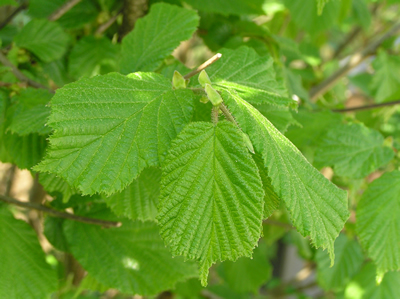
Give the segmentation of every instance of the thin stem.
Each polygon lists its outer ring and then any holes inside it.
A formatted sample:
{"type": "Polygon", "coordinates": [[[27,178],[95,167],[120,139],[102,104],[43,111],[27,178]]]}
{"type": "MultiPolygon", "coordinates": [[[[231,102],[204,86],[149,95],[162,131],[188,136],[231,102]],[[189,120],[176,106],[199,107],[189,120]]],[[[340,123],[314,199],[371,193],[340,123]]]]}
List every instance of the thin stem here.
{"type": "Polygon", "coordinates": [[[51,14],[48,18],[48,20],[53,21],[55,21],[59,19],[60,18],[71,9],[81,1],[82,0],[72,0],[68,1],[64,4],[58,9],[51,14]]]}
{"type": "Polygon", "coordinates": [[[196,69],[192,71],[184,76],[185,79],[188,79],[194,76],[199,73],[206,68],[217,61],[219,59],[222,57],[222,54],[218,53],[212,57],[202,64],[196,69]]]}
{"type": "Polygon", "coordinates": [[[0,25],[0,30],[6,26],[17,14],[28,7],[28,3],[26,2],[24,3],[23,3],[12,12],[0,25]]]}
{"type": "Polygon", "coordinates": [[[229,110],[223,102],[219,107],[227,120],[233,123],[239,128],[239,125],[238,124],[229,110]]]}
{"type": "Polygon", "coordinates": [[[103,34],[117,19],[122,12],[122,9],[119,10],[119,11],[106,22],[100,25],[97,30],[96,29],[95,35],[99,36],[103,34]]]}
{"type": "Polygon", "coordinates": [[[356,53],[351,56],[347,64],[334,73],[329,77],[318,85],[311,89],[310,94],[311,100],[315,102],[316,100],[331,88],[343,77],[352,69],[357,66],[367,58],[371,55],[375,53],[378,47],[387,39],[391,37],[397,33],[400,29],[400,23],[397,23],[389,30],[379,38],[373,41],[363,50],[356,53]]]}
{"type": "Polygon", "coordinates": [[[54,93],[54,91],[48,87],[45,86],[31,79],[26,76],[15,66],[10,62],[4,54],[0,52],[0,63],[1,63],[6,66],[11,68],[12,73],[21,81],[26,83],[31,86],[37,88],[42,88],[54,93]]]}
{"type": "Polygon", "coordinates": [[[219,108],[215,106],[213,106],[211,113],[211,119],[213,124],[216,125],[218,123],[219,117],[219,108]]]}
{"type": "Polygon", "coordinates": [[[68,219],[84,223],[98,225],[102,226],[106,228],[115,227],[120,227],[122,223],[118,222],[104,220],[85,217],[65,212],[58,211],[56,210],[40,204],[29,202],[22,202],[18,200],[8,197],[4,195],[0,195],[0,201],[7,202],[5,203],[16,205],[24,208],[38,210],[46,213],[52,216],[68,219]]]}
{"type": "Polygon", "coordinates": [[[333,112],[343,113],[347,112],[358,111],[368,110],[382,107],[389,106],[399,105],[400,104],[400,100],[395,100],[397,101],[394,101],[383,103],[367,105],[354,107],[341,109],[332,109],[333,112]]]}

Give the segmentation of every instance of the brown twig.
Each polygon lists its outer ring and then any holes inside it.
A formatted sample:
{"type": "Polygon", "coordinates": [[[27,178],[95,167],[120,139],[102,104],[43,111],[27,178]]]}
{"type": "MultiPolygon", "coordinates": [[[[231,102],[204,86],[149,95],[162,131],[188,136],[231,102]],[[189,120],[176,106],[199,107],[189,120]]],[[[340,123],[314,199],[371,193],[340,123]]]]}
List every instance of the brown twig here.
{"type": "Polygon", "coordinates": [[[310,94],[310,99],[315,102],[316,100],[331,88],[343,77],[352,69],[357,66],[367,58],[371,55],[375,53],[378,47],[387,39],[391,37],[395,34],[400,30],[400,23],[396,23],[398,24],[393,25],[391,29],[377,39],[371,42],[365,49],[354,54],[350,58],[347,64],[334,73],[329,77],[318,85],[311,89],[310,94]]]}
{"type": "Polygon", "coordinates": [[[15,66],[10,62],[4,54],[0,52],[0,63],[1,63],[5,66],[10,67],[12,72],[20,81],[24,82],[33,87],[46,89],[52,93],[54,93],[54,91],[48,87],[41,84],[31,79],[26,76],[15,66]]]}
{"type": "Polygon", "coordinates": [[[332,59],[338,58],[340,55],[355,38],[362,32],[362,27],[360,26],[358,26],[354,28],[353,29],[339,45],[332,57],[332,59]]]}
{"type": "Polygon", "coordinates": [[[64,4],[58,9],[51,14],[48,18],[48,20],[53,21],[55,21],[59,19],[60,18],[71,9],[81,1],[82,0],[72,0],[68,1],[64,4]]]}
{"type": "Polygon", "coordinates": [[[122,13],[122,9],[121,8],[118,12],[107,21],[99,26],[95,32],[95,35],[99,36],[103,34],[117,19],[120,14],[122,13]]]}
{"type": "Polygon", "coordinates": [[[333,112],[343,113],[347,112],[358,111],[368,110],[382,107],[389,106],[399,105],[400,104],[400,100],[395,100],[397,101],[394,101],[383,103],[374,104],[361,106],[354,107],[341,109],[332,109],[333,112]]]}
{"type": "Polygon", "coordinates": [[[137,20],[143,17],[147,14],[149,6],[149,0],[123,0],[123,20],[118,32],[118,42],[121,42],[124,37],[125,36],[134,29],[137,20]]]}
{"type": "Polygon", "coordinates": [[[222,57],[222,54],[218,53],[212,57],[202,64],[196,69],[192,71],[184,76],[185,79],[188,79],[194,76],[199,73],[206,68],[217,61],[219,59],[222,57]]]}
{"type": "Polygon", "coordinates": [[[90,218],[69,213],[56,210],[48,207],[44,205],[30,202],[22,202],[18,200],[8,197],[4,195],[0,195],[0,200],[9,204],[17,205],[18,206],[29,209],[32,209],[44,212],[52,216],[68,219],[84,223],[98,225],[102,226],[106,228],[115,227],[121,227],[121,222],[110,221],[98,219],[90,218]]]}
{"type": "Polygon", "coordinates": [[[23,3],[14,10],[0,25],[0,30],[6,26],[17,14],[28,7],[28,3],[26,2],[24,3],[23,3]]]}

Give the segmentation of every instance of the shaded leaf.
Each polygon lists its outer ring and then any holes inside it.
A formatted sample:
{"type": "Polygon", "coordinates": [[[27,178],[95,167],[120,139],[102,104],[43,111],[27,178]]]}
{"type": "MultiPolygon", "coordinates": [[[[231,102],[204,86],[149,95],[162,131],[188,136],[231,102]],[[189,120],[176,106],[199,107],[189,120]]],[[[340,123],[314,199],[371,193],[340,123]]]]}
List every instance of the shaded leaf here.
{"type": "Polygon", "coordinates": [[[78,193],[78,192],[79,191],[72,187],[66,182],[61,178],[56,176],[55,174],[47,173],[40,173],[39,177],[39,181],[40,183],[46,191],[50,193],[55,193],[57,192],[62,194],[63,196],[63,202],[68,202],[71,196],[78,193]]]}
{"type": "Polygon", "coordinates": [[[135,25],[135,29],[126,36],[122,42],[122,49],[120,67],[122,73],[126,74],[138,71],[153,71],[161,65],[163,59],[172,53],[172,52],[181,42],[190,38],[197,28],[199,22],[199,18],[195,11],[186,9],[163,3],[159,3],[151,6],[150,12],[144,17],[138,20],[135,25]]]}
{"type": "Polygon", "coordinates": [[[114,194],[109,197],[103,197],[107,204],[116,215],[124,216],[131,219],[146,220],[154,220],[157,214],[157,206],[160,189],[161,170],[156,168],[146,168],[141,173],[138,178],[133,181],[130,185],[121,192],[114,194]]]}
{"type": "Polygon", "coordinates": [[[23,221],[15,219],[9,211],[4,207],[0,207],[0,294],[0,298],[25,298],[29,299],[48,298],[52,292],[56,290],[57,286],[57,274],[45,260],[45,255],[39,243],[35,232],[28,224],[23,221]]]}
{"type": "Polygon", "coordinates": [[[368,256],[376,263],[379,272],[383,273],[387,271],[395,270],[396,271],[400,270],[400,218],[398,217],[400,212],[400,171],[392,171],[383,175],[371,183],[363,195],[357,207],[357,215],[356,228],[362,247],[368,252],[368,256]]]}
{"type": "Polygon", "coordinates": [[[385,145],[383,136],[377,131],[364,126],[363,124],[340,124],[330,128],[328,132],[322,138],[315,154],[315,163],[319,166],[333,166],[334,170],[337,175],[352,178],[362,178],[381,167],[387,164],[393,158],[394,153],[390,146],[385,145]]]}
{"type": "MultiPolygon", "coordinates": [[[[153,295],[167,289],[173,288],[176,282],[185,280],[196,275],[196,267],[194,263],[184,261],[181,257],[172,258],[159,235],[157,224],[150,222],[133,222],[124,220],[121,227],[105,229],[99,226],[85,224],[72,221],[65,221],[64,230],[71,251],[80,264],[84,267],[95,280],[102,284],[130,294],[153,295]]],[[[86,215],[87,217],[109,219],[112,215],[103,209],[86,215]]]]}
{"type": "Polygon", "coordinates": [[[69,37],[58,24],[44,19],[34,19],[23,27],[21,31],[16,35],[14,40],[17,46],[23,48],[27,49],[33,53],[43,61],[48,62],[58,59],[63,56],[66,51],[69,40],[69,37]]]}
{"type": "Polygon", "coordinates": [[[195,8],[202,11],[208,12],[219,13],[225,15],[232,14],[236,15],[249,14],[263,14],[262,7],[264,0],[249,0],[245,1],[237,0],[204,0],[200,2],[195,0],[184,0],[189,4],[195,8]]]}

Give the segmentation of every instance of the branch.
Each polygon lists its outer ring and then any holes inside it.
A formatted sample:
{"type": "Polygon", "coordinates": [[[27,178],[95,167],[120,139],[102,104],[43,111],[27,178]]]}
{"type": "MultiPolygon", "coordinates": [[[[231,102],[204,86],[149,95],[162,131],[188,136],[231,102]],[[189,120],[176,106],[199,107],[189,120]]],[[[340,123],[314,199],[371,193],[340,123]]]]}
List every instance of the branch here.
{"type": "Polygon", "coordinates": [[[0,52],[0,63],[1,63],[6,66],[11,68],[12,73],[21,81],[26,83],[31,86],[37,88],[42,88],[54,93],[54,91],[48,87],[41,84],[29,78],[25,75],[14,65],[10,62],[4,54],[0,52]]]}
{"type": "Polygon", "coordinates": [[[122,13],[122,9],[120,10],[106,22],[100,25],[96,31],[95,30],[95,35],[99,36],[103,34],[117,19],[120,14],[122,13]]]}
{"type": "Polygon", "coordinates": [[[376,52],[377,48],[387,39],[391,37],[397,33],[400,29],[400,23],[397,23],[389,30],[379,38],[373,41],[363,50],[356,53],[351,56],[347,64],[334,73],[329,77],[318,85],[311,89],[310,93],[310,97],[311,101],[315,101],[332,87],[343,77],[352,69],[357,66],[362,62],[368,57],[376,52]]]}
{"type": "Polygon", "coordinates": [[[53,21],[55,21],[59,19],[60,18],[71,9],[81,1],[82,0],[69,0],[58,9],[51,14],[48,18],[48,20],[53,21]]]}
{"type": "Polygon", "coordinates": [[[26,2],[22,4],[13,11],[0,25],[0,30],[6,26],[17,14],[28,7],[28,3],[26,2]]]}
{"type": "Polygon", "coordinates": [[[118,41],[121,42],[124,36],[134,29],[135,24],[138,19],[146,15],[149,7],[149,0],[124,0],[122,11],[123,13],[123,17],[122,24],[119,29],[118,36],[118,41]]]}
{"type": "Polygon", "coordinates": [[[341,109],[332,109],[333,112],[343,113],[347,112],[358,111],[368,110],[383,107],[388,106],[392,106],[400,104],[400,100],[395,100],[397,101],[394,101],[383,103],[367,105],[341,109]]]}
{"type": "Polygon", "coordinates": [[[0,201],[7,202],[5,203],[16,205],[24,208],[38,210],[46,213],[52,216],[68,219],[88,224],[100,225],[106,228],[115,227],[119,227],[122,225],[121,222],[117,222],[98,219],[91,218],[80,216],[73,214],[56,210],[40,204],[29,202],[22,202],[18,200],[8,197],[4,195],[0,195],[0,201]]]}
{"type": "Polygon", "coordinates": [[[199,73],[206,68],[215,62],[222,57],[222,54],[218,53],[212,57],[202,64],[196,69],[192,71],[184,76],[185,79],[188,79],[194,76],[199,73]]]}

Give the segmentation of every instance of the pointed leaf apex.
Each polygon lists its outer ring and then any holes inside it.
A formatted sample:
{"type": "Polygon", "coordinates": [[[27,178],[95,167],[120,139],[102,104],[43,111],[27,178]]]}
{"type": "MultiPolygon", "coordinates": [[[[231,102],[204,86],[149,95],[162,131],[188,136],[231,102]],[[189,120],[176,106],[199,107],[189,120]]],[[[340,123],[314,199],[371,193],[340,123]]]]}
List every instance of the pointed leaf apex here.
{"type": "Polygon", "coordinates": [[[204,88],[205,86],[205,84],[211,84],[211,80],[210,80],[208,75],[205,70],[202,70],[199,75],[198,80],[202,87],[204,88]]]}
{"type": "Polygon", "coordinates": [[[174,89],[185,89],[186,87],[186,81],[182,75],[177,71],[175,69],[174,73],[172,83],[174,89]]]}
{"type": "Polygon", "coordinates": [[[209,99],[213,105],[214,106],[219,106],[223,101],[221,96],[220,95],[210,84],[206,83],[205,86],[205,90],[209,99]]]}
{"type": "Polygon", "coordinates": [[[253,154],[255,154],[255,152],[251,141],[249,137],[246,133],[242,132],[242,134],[243,140],[245,144],[249,151],[253,154]]]}

